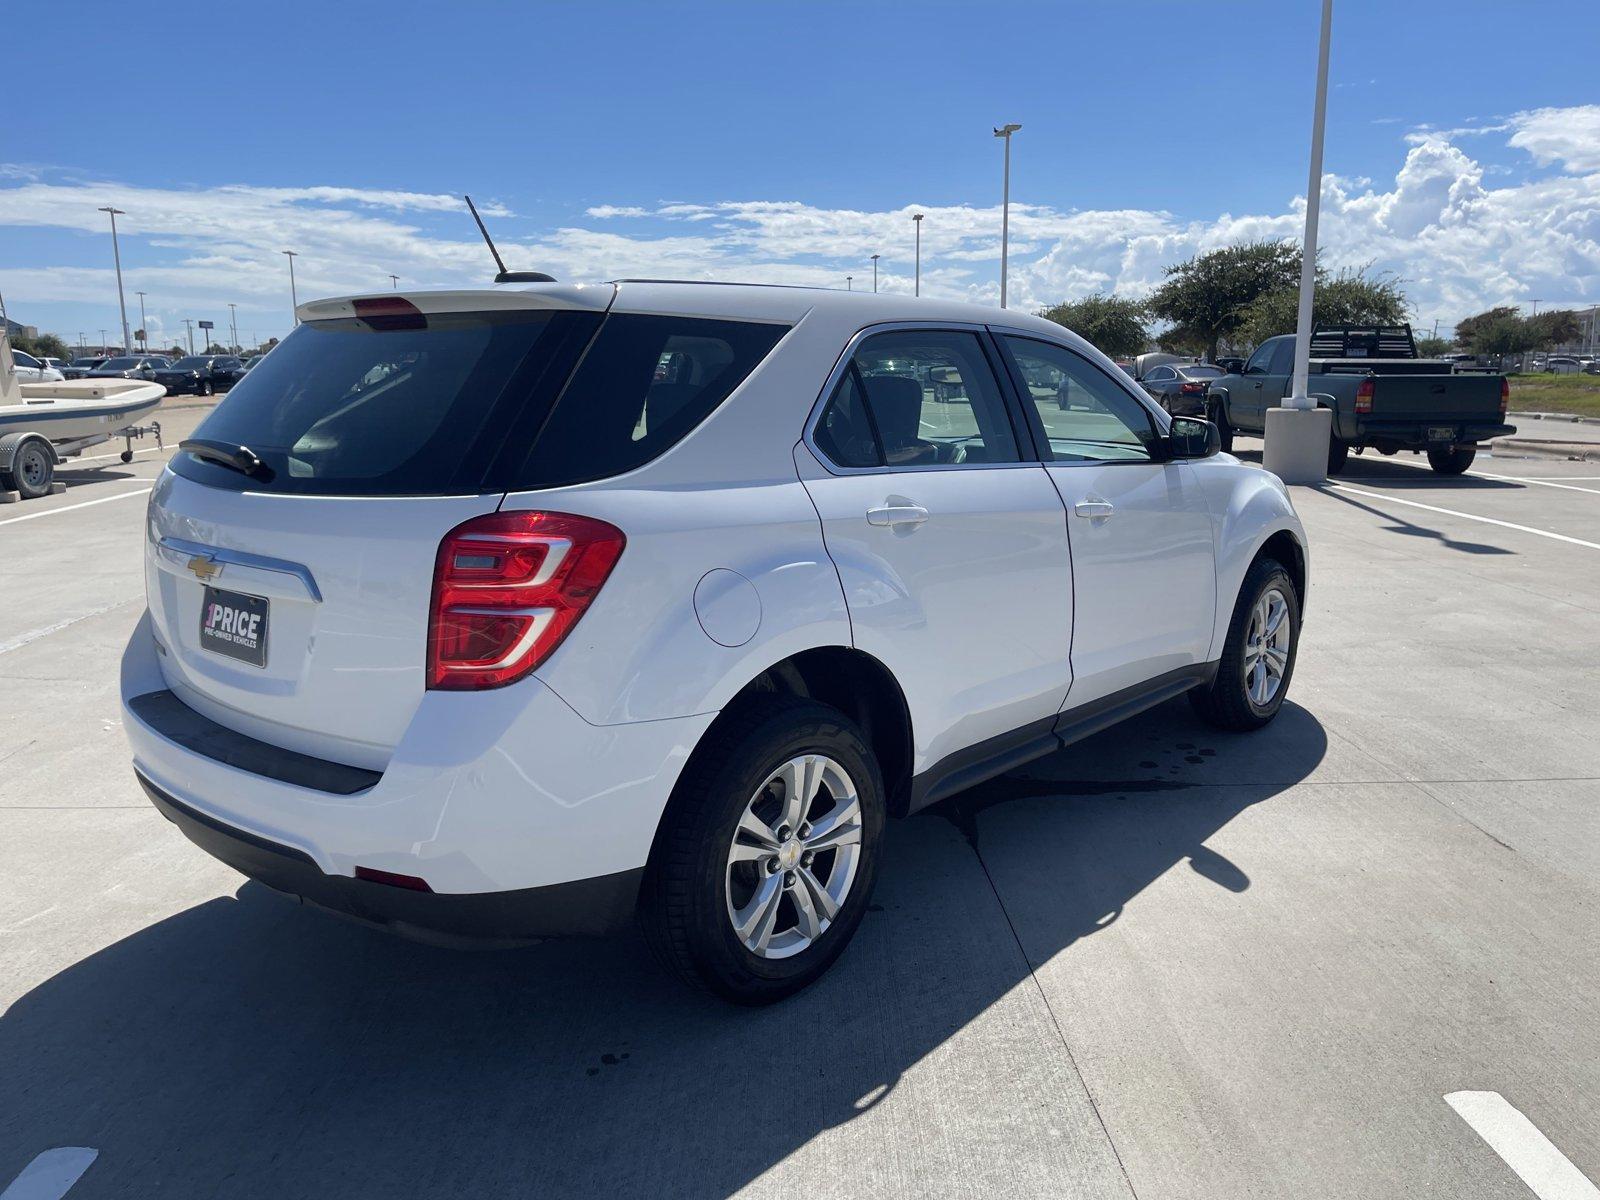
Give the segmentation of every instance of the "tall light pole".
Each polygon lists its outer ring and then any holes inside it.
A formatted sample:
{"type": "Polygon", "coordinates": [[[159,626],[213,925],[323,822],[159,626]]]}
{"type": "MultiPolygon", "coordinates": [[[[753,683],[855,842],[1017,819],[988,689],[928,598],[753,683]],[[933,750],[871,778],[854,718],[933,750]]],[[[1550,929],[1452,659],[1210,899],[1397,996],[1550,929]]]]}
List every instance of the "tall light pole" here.
{"type": "Polygon", "coordinates": [[[143,335],[143,352],[148,354],[148,328],[145,310],[145,298],[147,293],[139,290],[136,294],[140,300],[140,330],[143,335]]]}
{"type": "Polygon", "coordinates": [[[847,275],[847,291],[853,291],[853,276],[847,275]]]}
{"type": "Polygon", "coordinates": [[[925,214],[917,213],[912,216],[915,230],[915,273],[914,296],[920,296],[920,230],[925,214]]]}
{"type": "Polygon", "coordinates": [[[238,336],[236,318],[236,303],[228,303],[230,311],[231,345],[231,351],[236,354],[239,350],[238,336]]]}
{"type": "Polygon", "coordinates": [[[110,217],[119,299],[119,303],[125,352],[130,352],[132,348],[127,319],[120,265],[120,255],[115,220],[116,215],[126,215],[124,211],[111,206],[103,206],[97,210],[107,213],[110,217]]]}
{"type": "Polygon", "coordinates": [[[873,268],[873,292],[875,295],[878,291],[878,262],[881,254],[874,253],[871,257],[873,268]]]}
{"type": "Polygon", "coordinates": [[[188,352],[190,356],[194,356],[193,333],[193,319],[185,318],[184,322],[186,326],[187,336],[188,352]]]}
{"type": "Polygon", "coordinates": [[[292,310],[294,310],[293,325],[298,326],[297,306],[298,307],[293,260],[299,253],[291,250],[285,250],[281,252],[288,258],[291,289],[292,310]]]}
{"type": "Polygon", "coordinates": [[[398,276],[394,274],[390,274],[389,277],[392,282],[392,290],[397,290],[398,284],[398,276]]]}
{"type": "Polygon", "coordinates": [[[1007,308],[1008,227],[1009,223],[1009,173],[1011,142],[1011,136],[1021,128],[1021,124],[1011,123],[993,130],[994,136],[1004,139],[1003,199],[1002,210],[1002,245],[1000,281],[1000,308],[1007,308]]]}
{"type": "Polygon", "coordinates": [[[1290,389],[1278,408],[1266,410],[1264,467],[1289,483],[1319,483],[1325,479],[1330,460],[1331,410],[1317,408],[1315,400],[1307,395],[1312,326],[1332,10],[1332,0],[1323,0],[1308,182],[1306,215],[1293,371],[1290,389]]]}
{"type": "Polygon", "coordinates": [[[109,349],[108,344],[107,331],[101,328],[100,351],[103,353],[109,349]]]}

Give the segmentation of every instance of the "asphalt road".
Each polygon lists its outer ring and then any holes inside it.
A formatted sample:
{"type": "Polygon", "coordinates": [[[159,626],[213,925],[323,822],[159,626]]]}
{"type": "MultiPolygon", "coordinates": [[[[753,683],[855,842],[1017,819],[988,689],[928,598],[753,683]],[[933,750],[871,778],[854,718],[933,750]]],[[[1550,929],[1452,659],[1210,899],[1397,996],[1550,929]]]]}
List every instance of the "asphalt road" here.
{"type": "MultiPolygon", "coordinates": [[[[67,494],[0,509],[0,1185],[31,1169],[23,1197],[446,1196],[1169,1197],[1528,1197],[1542,1163],[1600,1180],[1600,600],[1600,465],[1483,458],[1469,477],[1444,481],[1406,459],[1356,459],[1337,485],[1294,492],[1313,541],[1313,583],[1292,702],[1267,732],[1225,737],[1197,723],[1180,700],[911,820],[894,823],[876,908],[833,973],[802,997],[767,1011],[741,1012],[689,994],[659,974],[633,939],[468,955],[414,945],[296,908],[200,854],[150,808],[133,782],[115,700],[116,659],[141,607],[141,499],[164,456],[143,452],[132,466],[102,460],[65,473],[67,494]],[[1494,1120],[1498,1102],[1536,1126],[1494,1120]]],[[[198,414],[168,414],[169,445],[198,414]]]]}

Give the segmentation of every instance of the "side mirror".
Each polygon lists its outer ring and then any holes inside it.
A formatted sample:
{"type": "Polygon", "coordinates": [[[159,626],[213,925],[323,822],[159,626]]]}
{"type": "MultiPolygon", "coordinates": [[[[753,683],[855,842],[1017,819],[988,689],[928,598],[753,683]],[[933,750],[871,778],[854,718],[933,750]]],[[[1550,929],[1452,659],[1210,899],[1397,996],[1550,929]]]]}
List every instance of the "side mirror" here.
{"type": "Polygon", "coordinates": [[[1216,425],[1207,420],[1191,417],[1173,417],[1168,436],[1169,451],[1171,459],[1201,459],[1217,455],[1221,449],[1220,433],[1216,425]]]}

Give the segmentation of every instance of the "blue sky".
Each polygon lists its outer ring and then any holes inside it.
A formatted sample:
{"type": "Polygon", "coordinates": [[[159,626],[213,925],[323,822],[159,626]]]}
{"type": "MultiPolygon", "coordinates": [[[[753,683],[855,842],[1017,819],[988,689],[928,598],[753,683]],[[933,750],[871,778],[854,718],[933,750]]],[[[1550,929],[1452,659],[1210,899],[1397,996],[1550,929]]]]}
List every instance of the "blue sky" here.
{"type": "MultiPolygon", "coordinates": [[[[365,4],[145,4],[138,36],[119,49],[127,5],[43,4],[8,19],[9,44],[62,51],[8,54],[11,113],[0,134],[0,283],[13,317],[75,338],[116,327],[115,286],[100,203],[124,207],[122,251],[129,292],[147,290],[152,329],[181,330],[185,315],[224,321],[234,301],[242,333],[281,334],[290,323],[283,247],[299,249],[300,297],[378,288],[459,284],[487,277],[460,192],[488,203],[508,258],[573,279],[661,273],[833,284],[871,279],[870,253],[880,252],[884,288],[910,290],[912,208],[924,209],[924,290],[992,302],[997,291],[1000,148],[989,126],[1014,120],[1012,303],[1037,305],[1095,290],[1148,291],[1165,264],[1239,237],[1293,234],[1304,192],[1318,6],[1313,0],[1266,3],[846,4],[365,4]]],[[[1337,2],[1326,160],[1327,253],[1334,263],[1371,263],[1405,277],[1424,325],[1500,302],[1573,303],[1600,299],[1600,109],[1594,60],[1600,17],[1593,3],[1337,2]]]]}

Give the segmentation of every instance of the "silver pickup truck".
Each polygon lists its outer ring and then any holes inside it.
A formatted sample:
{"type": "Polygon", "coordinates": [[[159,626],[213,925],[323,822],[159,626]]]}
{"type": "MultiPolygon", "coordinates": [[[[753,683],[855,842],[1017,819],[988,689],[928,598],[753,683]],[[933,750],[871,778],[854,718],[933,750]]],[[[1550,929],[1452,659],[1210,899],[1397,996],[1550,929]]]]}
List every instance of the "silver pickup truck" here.
{"type": "MultiPolygon", "coordinates": [[[[1447,475],[1461,474],[1473,463],[1478,443],[1516,432],[1505,420],[1510,390],[1504,375],[1456,371],[1450,362],[1418,358],[1410,326],[1320,326],[1312,338],[1307,392],[1334,415],[1328,468],[1330,475],[1344,469],[1349,453],[1369,447],[1389,456],[1403,450],[1425,452],[1434,471],[1447,475]]],[[[1230,449],[1234,433],[1260,436],[1264,429],[1266,408],[1279,404],[1290,386],[1294,352],[1294,335],[1283,335],[1263,341],[1240,371],[1215,379],[1194,406],[1220,427],[1224,449],[1230,449]]]]}

